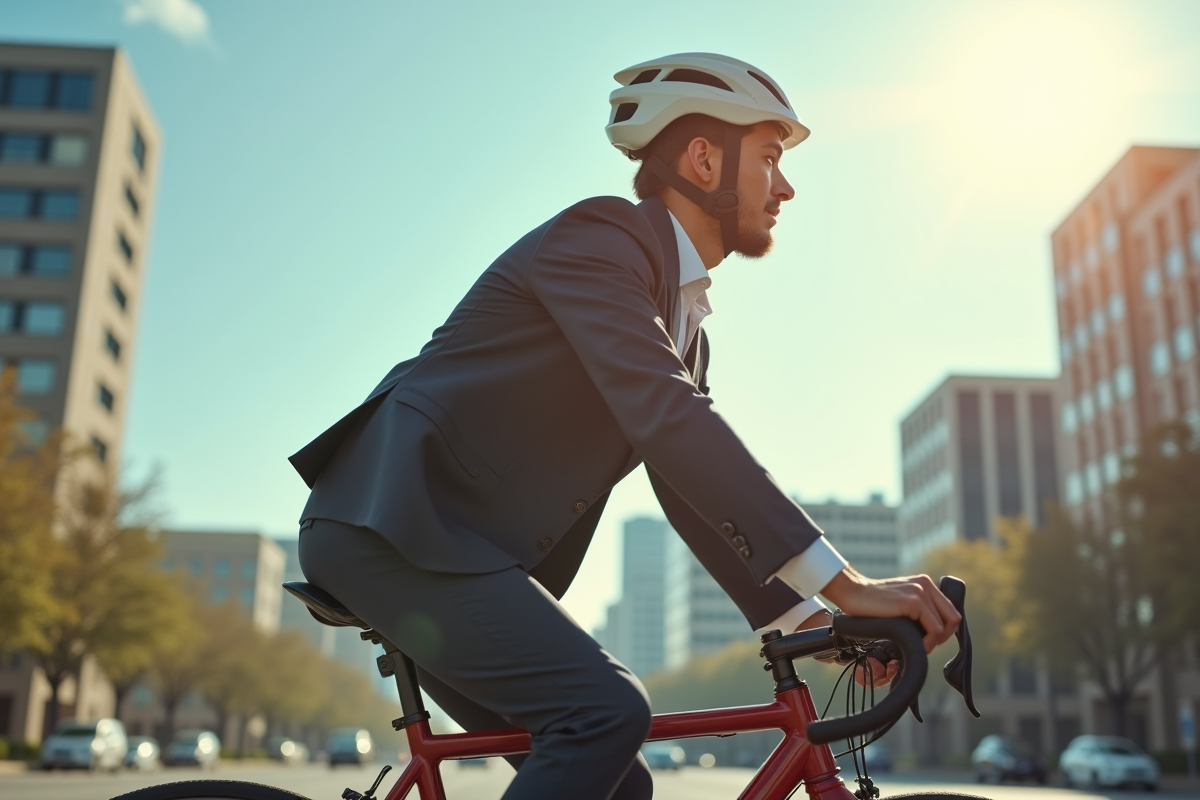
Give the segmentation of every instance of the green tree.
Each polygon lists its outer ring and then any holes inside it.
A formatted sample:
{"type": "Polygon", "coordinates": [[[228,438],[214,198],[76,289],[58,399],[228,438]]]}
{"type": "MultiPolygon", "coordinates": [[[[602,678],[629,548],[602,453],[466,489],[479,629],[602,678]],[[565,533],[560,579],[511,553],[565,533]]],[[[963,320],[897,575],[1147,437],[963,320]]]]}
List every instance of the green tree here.
{"type": "Polygon", "coordinates": [[[1144,549],[1139,538],[1123,530],[1097,524],[1089,520],[1076,520],[1060,509],[1052,509],[1046,526],[1034,532],[1018,527],[1009,538],[1020,567],[1019,591],[1028,604],[1026,613],[1021,614],[1020,637],[1031,651],[1044,653],[1052,664],[1070,668],[1081,664],[1088,677],[1096,683],[1111,708],[1117,733],[1126,736],[1129,703],[1156,658],[1156,639],[1151,600],[1153,579],[1146,569],[1144,549]]]}
{"type": "Polygon", "coordinates": [[[240,717],[243,729],[248,718],[260,710],[263,694],[269,691],[274,660],[267,647],[267,637],[256,629],[244,610],[234,602],[203,608],[200,612],[207,630],[220,630],[220,636],[211,638],[204,642],[198,651],[206,667],[197,684],[217,713],[217,730],[223,737],[231,717],[240,717]]]}
{"type": "Polygon", "coordinates": [[[52,436],[36,447],[29,434],[29,426],[36,417],[16,404],[15,369],[0,370],[0,652],[10,652],[30,646],[45,646],[42,627],[53,617],[56,603],[51,588],[51,578],[45,554],[49,546],[54,508],[54,476],[57,468],[58,436],[52,436]]]}
{"type": "Polygon", "coordinates": [[[1200,434],[1185,423],[1176,421],[1153,428],[1143,439],[1138,455],[1125,461],[1122,480],[1116,485],[1120,517],[1123,528],[1130,539],[1137,542],[1143,554],[1147,572],[1154,576],[1152,599],[1155,622],[1166,642],[1200,633],[1200,593],[1197,588],[1200,571],[1200,434]]]}
{"type": "Polygon", "coordinates": [[[43,642],[30,648],[51,687],[50,727],[57,721],[60,687],[69,676],[78,677],[85,656],[100,655],[112,664],[119,661],[117,654],[128,648],[151,650],[166,636],[164,628],[177,621],[182,602],[177,590],[158,568],[162,551],[147,527],[126,523],[146,498],[148,485],[129,492],[119,488],[112,472],[75,455],[60,468],[55,534],[46,549],[56,607],[54,616],[43,628],[43,642]]]}

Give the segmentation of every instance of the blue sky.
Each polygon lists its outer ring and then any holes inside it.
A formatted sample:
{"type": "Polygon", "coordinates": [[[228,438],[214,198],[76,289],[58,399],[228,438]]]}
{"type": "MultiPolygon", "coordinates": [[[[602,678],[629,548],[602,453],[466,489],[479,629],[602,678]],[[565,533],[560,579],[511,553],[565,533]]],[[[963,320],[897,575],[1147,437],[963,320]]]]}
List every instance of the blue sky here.
{"type": "MultiPolygon", "coordinates": [[[[857,500],[876,489],[899,501],[898,420],[949,371],[1053,376],[1058,371],[1048,235],[1131,143],[1200,145],[1200,4],[1189,2],[782,2],[767,7],[725,2],[261,3],[148,0],[49,3],[0,2],[0,37],[9,40],[125,47],[166,135],[126,446],[127,467],[136,475],[159,463],[166,470],[162,504],[177,527],[252,530],[291,536],[306,490],[284,459],[362,398],[392,364],[414,353],[487,263],[523,233],[578,199],[597,194],[628,195],[632,166],[607,144],[603,131],[614,71],[658,55],[695,49],[725,53],[756,63],[782,84],[814,135],[782,161],[799,195],[782,209],[775,252],[762,261],[731,260],[714,270],[711,381],[717,405],[784,487],[807,498],[857,500]]],[[[567,607],[589,628],[616,592],[620,521],[657,509],[640,472],[618,488],[567,607]]]]}

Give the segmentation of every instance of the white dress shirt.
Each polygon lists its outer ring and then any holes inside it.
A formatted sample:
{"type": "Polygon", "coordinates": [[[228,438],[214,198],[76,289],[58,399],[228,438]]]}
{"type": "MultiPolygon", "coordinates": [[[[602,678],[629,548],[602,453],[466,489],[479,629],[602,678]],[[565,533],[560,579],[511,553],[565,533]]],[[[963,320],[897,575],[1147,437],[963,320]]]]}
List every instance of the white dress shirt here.
{"type": "MultiPolygon", "coordinates": [[[[779,629],[788,634],[810,616],[826,606],[816,597],[848,562],[822,537],[813,542],[805,551],[789,560],[772,576],[781,580],[806,599],[761,630],[779,629]]],[[[680,276],[678,319],[673,321],[673,340],[681,357],[686,354],[704,319],[712,313],[706,293],[712,282],[698,252],[678,220],[671,214],[679,254],[680,276]]]]}

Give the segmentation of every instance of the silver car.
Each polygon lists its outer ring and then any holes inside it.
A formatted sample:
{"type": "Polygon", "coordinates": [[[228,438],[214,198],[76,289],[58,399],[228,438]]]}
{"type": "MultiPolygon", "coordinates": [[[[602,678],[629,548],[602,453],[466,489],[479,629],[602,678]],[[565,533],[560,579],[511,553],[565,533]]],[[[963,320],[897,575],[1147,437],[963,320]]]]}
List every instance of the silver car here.
{"type": "Polygon", "coordinates": [[[121,722],[115,719],[102,719],[95,721],[83,721],[68,719],[58,723],[53,734],[46,739],[41,748],[40,766],[47,770],[58,768],[68,769],[75,768],[116,772],[122,767],[127,747],[125,731],[121,722]]]}
{"type": "Polygon", "coordinates": [[[172,741],[166,747],[163,754],[164,763],[171,765],[189,765],[198,766],[204,769],[215,769],[220,757],[220,742],[215,733],[205,730],[183,730],[176,734],[172,741]]]}
{"type": "Polygon", "coordinates": [[[330,736],[326,747],[330,768],[342,763],[355,764],[364,764],[373,761],[376,755],[375,748],[371,735],[366,729],[354,728],[345,728],[335,729],[330,736]]]}
{"type": "Polygon", "coordinates": [[[1159,768],[1155,761],[1130,740],[1118,737],[1085,735],[1077,737],[1071,741],[1060,757],[1059,764],[1069,786],[1142,786],[1156,791],[1159,779],[1159,768]]]}

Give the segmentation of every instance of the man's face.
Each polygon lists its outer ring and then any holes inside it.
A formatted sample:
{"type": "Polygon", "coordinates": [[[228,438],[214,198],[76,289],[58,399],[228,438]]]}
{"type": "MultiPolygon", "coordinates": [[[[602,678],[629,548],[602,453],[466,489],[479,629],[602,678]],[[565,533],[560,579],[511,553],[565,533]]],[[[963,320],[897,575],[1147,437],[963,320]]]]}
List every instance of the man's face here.
{"type": "Polygon", "coordinates": [[[736,252],[751,258],[761,257],[769,252],[773,243],[771,229],[775,224],[782,202],[794,198],[795,192],[782,173],[779,165],[783,152],[783,133],[776,123],[759,123],[743,138],[739,168],[738,186],[740,195],[739,212],[739,240],[736,252]]]}

